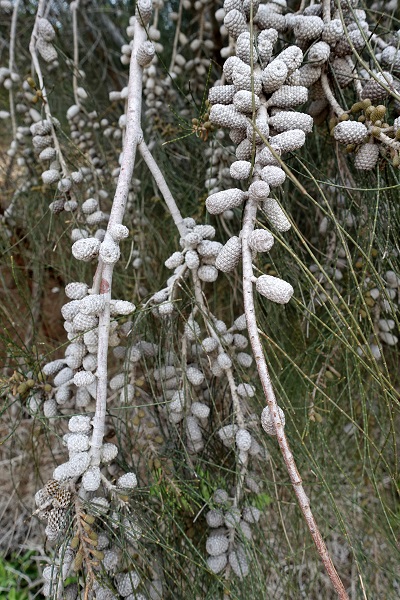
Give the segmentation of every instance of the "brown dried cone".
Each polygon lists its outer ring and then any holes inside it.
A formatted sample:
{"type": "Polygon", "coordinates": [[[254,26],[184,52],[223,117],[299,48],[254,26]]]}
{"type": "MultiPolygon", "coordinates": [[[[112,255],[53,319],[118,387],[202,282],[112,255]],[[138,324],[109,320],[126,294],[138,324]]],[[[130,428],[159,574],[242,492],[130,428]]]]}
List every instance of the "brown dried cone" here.
{"type": "Polygon", "coordinates": [[[62,488],[61,487],[59,482],[54,480],[49,480],[45,485],[43,489],[44,492],[48,495],[53,497],[60,492],[62,488]]]}
{"type": "Polygon", "coordinates": [[[361,145],[359,149],[356,154],[354,164],[355,168],[359,170],[370,170],[374,169],[378,161],[379,155],[379,145],[372,143],[367,143],[362,145],[361,145]]]}
{"type": "Polygon", "coordinates": [[[48,527],[55,531],[60,531],[64,529],[66,525],[66,517],[67,511],[62,508],[55,508],[50,510],[48,514],[48,527]]]}
{"type": "Polygon", "coordinates": [[[242,253],[242,247],[240,239],[236,236],[234,236],[228,240],[220,251],[216,259],[215,264],[216,268],[225,273],[232,272],[236,268],[240,261],[242,253]]]}
{"type": "Polygon", "coordinates": [[[67,490],[62,489],[54,495],[53,500],[53,504],[54,508],[67,508],[71,502],[71,497],[72,499],[71,493],[67,490]]]}

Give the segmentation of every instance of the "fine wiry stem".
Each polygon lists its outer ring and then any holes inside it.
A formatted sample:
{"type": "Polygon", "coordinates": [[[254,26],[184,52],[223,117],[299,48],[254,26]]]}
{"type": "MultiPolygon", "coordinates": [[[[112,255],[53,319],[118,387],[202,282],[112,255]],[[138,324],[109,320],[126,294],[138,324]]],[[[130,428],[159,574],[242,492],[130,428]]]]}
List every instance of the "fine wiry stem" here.
{"type": "Polygon", "coordinates": [[[282,422],[279,416],[278,407],[264,355],[256,320],[253,292],[253,278],[252,256],[248,240],[250,235],[253,230],[256,217],[257,207],[256,201],[250,198],[247,202],[244,213],[242,236],[244,306],[249,336],[260,379],[276,432],[277,439],[297,500],[317,549],[330,579],[338,595],[341,600],[348,600],[348,596],[343,584],[330,558],[328,550],[319,530],[310,507],[310,502],[307,496],[284,430],[282,422]]]}
{"type": "MultiPolygon", "coordinates": [[[[109,231],[111,226],[122,223],[134,167],[137,145],[142,140],[141,123],[142,81],[143,70],[136,60],[136,54],[139,47],[146,39],[146,31],[136,17],[134,27],[134,40],[131,57],[128,90],[128,105],[127,110],[126,133],[121,166],[107,230],[106,237],[110,237],[109,231]]],[[[103,440],[105,423],[107,395],[107,362],[110,319],[110,305],[113,270],[114,266],[110,264],[104,264],[101,272],[100,293],[104,294],[106,306],[99,318],[97,383],[96,410],[93,422],[92,447],[92,465],[100,465],[100,452],[103,440]]]]}

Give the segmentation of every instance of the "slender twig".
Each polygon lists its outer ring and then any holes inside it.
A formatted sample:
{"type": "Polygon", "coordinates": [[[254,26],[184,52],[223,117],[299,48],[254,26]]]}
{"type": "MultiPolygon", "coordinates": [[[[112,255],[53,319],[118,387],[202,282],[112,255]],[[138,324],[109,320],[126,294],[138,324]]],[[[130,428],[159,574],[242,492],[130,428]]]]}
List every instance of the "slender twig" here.
{"type": "Polygon", "coordinates": [[[328,78],[326,73],[322,73],[320,79],[323,90],[325,95],[335,114],[340,117],[342,115],[346,113],[340,106],[333,94],[329,84],[328,78]]]}
{"type": "Polygon", "coordinates": [[[257,202],[249,197],[244,212],[242,235],[244,305],[249,336],[260,379],[273,422],[278,442],[297,500],[317,549],[330,579],[338,595],[341,600],[348,600],[348,596],[343,584],[331,560],[328,550],[319,530],[310,507],[310,502],[305,490],[286,436],[282,422],[279,416],[278,407],[258,331],[253,294],[253,280],[254,280],[251,249],[248,243],[249,236],[253,230],[256,217],[257,207],[257,202]]]}
{"type": "MultiPolygon", "coordinates": [[[[142,84],[143,69],[136,60],[136,54],[139,47],[146,39],[146,31],[136,17],[134,25],[134,39],[131,57],[128,87],[128,100],[125,141],[123,151],[121,166],[106,235],[106,239],[111,237],[109,231],[113,225],[122,223],[133,173],[137,146],[142,139],[141,122],[142,84]]],[[[97,379],[96,409],[93,421],[93,428],[91,448],[91,457],[92,465],[100,465],[100,453],[103,441],[105,423],[107,396],[107,384],[108,380],[107,365],[108,345],[110,322],[110,303],[113,272],[114,264],[104,264],[101,272],[100,293],[104,294],[106,305],[104,310],[100,315],[98,333],[98,356],[97,379]]],[[[96,272],[96,288],[100,272],[96,272]]]]}
{"type": "Polygon", "coordinates": [[[183,218],[173,196],[163,175],[151,153],[145,142],[142,140],[139,144],[138,148],[156,183],[160,191],[163,196],[175,224],[182,238],[187,233],[187,229],[183,222],[183,218]]]}

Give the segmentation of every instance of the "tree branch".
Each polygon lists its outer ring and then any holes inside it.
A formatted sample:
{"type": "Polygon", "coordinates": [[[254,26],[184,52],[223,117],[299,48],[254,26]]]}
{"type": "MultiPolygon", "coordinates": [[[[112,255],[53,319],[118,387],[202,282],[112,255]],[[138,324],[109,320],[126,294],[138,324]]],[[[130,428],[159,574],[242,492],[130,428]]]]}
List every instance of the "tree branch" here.
{"type": "Polygon", "coordinates": [[[328,550],[319,530],[311,510],[309,499],[306,494],[279,415],[277,402],[273,390],[258,331],[255,310],[253,292],[253,280],[252,253],[248,243],[249,237],[254,228],[257,209],[257,202],[249,197],[244,212],[242,236],[244,307],[251,346],[253,351],[260,379],[274,425],[278,442],[297,500],[317,549],[330,579],[338,595],[341,600],[348,600],[348,596],[343,584],[331,560],[328,550]]]}

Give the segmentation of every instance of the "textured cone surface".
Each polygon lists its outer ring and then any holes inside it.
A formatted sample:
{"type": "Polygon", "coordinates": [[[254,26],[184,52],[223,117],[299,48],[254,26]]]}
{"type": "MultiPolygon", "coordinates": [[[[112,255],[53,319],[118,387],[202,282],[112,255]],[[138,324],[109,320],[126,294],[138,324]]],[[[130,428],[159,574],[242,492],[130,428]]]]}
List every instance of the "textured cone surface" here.
{"type": "Polygon", "coordinates": [[[296,106],[302,104],[306,102],[308,98],[308,89],[303,86],[291,86],[283,85],[281,88],[274,92],[268,102],[269,106],[275,106],[281,108],[287,108],[296,106]]]}
{"type": "MultiPolygon", "coordinates": [[[[274,424],[272,419],[270,410],[267,405],[263,410],[261,416],[261,424],[264,430],[270,435],[276,435],[274,424]]],[[[283,410],[278,406],[278,412],[283,428],[285,425],[285,416],[283,410]]]]}
{"type": "Polygon", "coordinates": [[[54,495],[53,500],[53,506],[56,508],[67,508],[71,502],[71,497],[72,499],[71,493],[67,490],[62,489],[54,495]]]}
{"type": "Polygon", "coordinates": [[[350,66],[345,59],[337,57],[334,61],[332,67],[333,72],[336,80],[340,87],[343,88],[347,87],[354,79],[354,75],[350,66]]]}
{"type": "Polygon", "coordinates": [[[281,153],[289,152],[294,151],[300,148],[304,145],[305,141],[305,134],[303,130],[297,129],[293,129],[293,130],[280,133],[275,136],[271,137],[269,141],[272,147],[276,150],[280,150],[281,153]]]}
{"type": "Polygon", "coordinates": [[[227,563],[227,556],[225,553],[215,556],[210,556],[207,560],[207,564],[209,568],[213,573],[217,574],[219,573],[226,567],[227,563]]]}
{"type": "Polygon", "coordinates": [[[256,288],[259,293],[271,301],[281,304],[286,304],[290,299],[294,291],[292,286],[285,281],[279,278],[268,275],[262,275],[257,279],[256,288]]]}
{"type": "Polygon", "coordinates": [[[199,279],[205,282],[211,282],[209,283],[216,281],[216,280],[218,276],[218,271],[214,266],[210,265],[203,265],[198,269],[198,273],[199,279]]]}
{"type": "Polygon", "coordinates": [[[152,42],[148,41],[144,41],[138,49],[136,56],[137,61],[140,66],[144,67],[150,64],[155,55],[155,48],[152,42]]]}
{"type": "Polygon", "coordinates": [[[134,592],[134,590],[138,587],[140,582],[140,578],[138,574],[134,571],[129,571],[131,572],[117,574],[115,580],[116,586],[121,596],[125,597],[134,592]]]}
{"type": "Polygon", "coordinates": [[[263,208],[268,218],[271,223],[277,230],[282,232],[287,231],[291,228],[291,225],[285,214],[275,199],[270,198],[263,202],[263,208]]]}
{"type": "Polygon", "coordinates": [[[138,0],[135,13],[138,17],[140,21],[143,25],[147,25],[151,19],[153,12],[153,5],[152,0],[138,0]]]}
{"type": "Polygon", "coordinates": [[[254,230],[249,237],[249,246],[257,252],[268,252],[272,247],[274,243],[274,238],[271,233],[266,230],[262,229],[254,230]]]}
{"type": "Polygon", "coordinates": [[[308,88],[309,88],[315,83],[319,80],[322,71],[321,67],[310,64],[305,64],[307,65],[302,66],[299,72],[299,80],[298,84],[300,84],[308,88]]]}
{"type": "Polygon", "coordinates": [[[247,430],[243,429],[239,429],[236,435],[236,444],[240,451],[248,451],[250,448],[252,439],[250,434],[247,430]]]}
{"type": "Polygon", "coordinates": [[[335,45],[340,39],[343,36],[344,32],[342,23],[340,19],[333,19],[325,25],[322,34],[322,40],[326,42],[331,45],[335,45]]]}
{"type": "Polygon", "coordinates": [[[359,170],[369,170],[374,169],[378,161],[379,155],[379,146],[376,144],[368,143],[362,145],[359,149],[356,155],[354,163],[355,168],[359,170]]]}
{"type": "Polygon", "coordinates": [[[137,487],[137,479],[135,474],[133,473],[127,473],[123,475],[117,480],[117,487],[124,489],[133,489],[137,487]]]}
{"type": "Polygon", "coordinates": [[[260,103],[259,96],[253,95],[251,91],[243,90],[239,90],[235,95],[233,99],[233,103],[237,110],[241,112],[251,114],[253,110],[258,110],[260,103]]]}
{"type": "Polygon", "coordinates": [[[334,131],[334,138],[341,143],[346,145],[351,144],[358,144],[364,141],[368,135],[368,130],[366,126],[362,123],[355,121],[343,121],[335,126],[334,131]]]}
{"type": "Polygon", "coordinates": [[[99,467],[93,466],[88,469],[83,475],[82,480],[82,485],[86,491],[96,491],[100,486],[101,480],[101,476],[99,467]]]}
{"type": "Polygon", "coordinates": [[[216,259],[215,265],[217,269],[223,272],[230,272],[234,270],[239,263],[241,257],[242,251],[241,240],[236,236],[234,236],[228,240],[219,253],[216,259]]]}
{"type": "Polygon", "coordinates": [[[328,44],[324,41],[320,41],[313,45],[310,50],[307,57],[310,63],[316,63],[321,64],[325,63],[328,59],[330,54],[330,48],[328,44]]]}
{"type": "Polygon", "coordinates": [[[270,192],[270,188],[267,182],[261,181],[254,181],[249,188],[249,196],[258,201],[267,200],[270,192]]]}
{"type": "Polygon", "coordinates": [[[289,46],[289,47],[281,51],[277,58],[278,60],[282,60],[286,64],[288,71],[289,75],[293,73],[300,67],[303,61],[303,53],[301,49],[297,46],[289,46]]]}
{"type": "Polygon", "coordinates": [[[78,240],[73,244],[72,249],[72,254],[77,260],[88,261],[97,256],[98,255],[101,243],[97,238],[87,238],[78,240]]]}
{"type": "Polygon", "coordinates": [[[238,578],[242,579],[248,575],[249,571],[249,567],[247,559],[244,551],[241,546],[237,546],[237,548],[229,553],[229,563],[233,571],[238,578]]]}
{"type": "Polygon", "coordinates": [[[246,129],[247,125],[247,121],[245,116],[238,111],[233,105],[216,104],[212,106],[210,113],[210,122],[218,126],[223,127],[228,127],[236,129],[246,129]]]}
{"type": "Polygon", "coordinates": [[[293,32],[296,37],[305,40],[310,40],[315,39],[320,36],[324,28],[324,22],[320,17],[316,16],[298,16],[295,21],[293,32]]]}
{"type": "Polygon", "coordinates": [[[65,288],[65,293],[67,297],[73,300],[79,300],[85,297],[87,293],[88,289],[88,285],[84,283],[78,282],[70,282],[65,288]]]}
{"type": "Polygon", "coordinates": [[[247,31],[247,27],[246,20],[244,16],[239,10],[233,9],[228,12],[224,18],[224,24],[229,33],[233,38],[237,39],[241,33],[247,31]]]}
{"type": "Polygon", "coordinates": [[[221,104],[226,105],[231,104],[236,93],[236,89],[234,85],[223,85],[221,86],[215,86],[209,90],[208,99],[211,104],[221,104]]]}
{"type": "Polygon", "coordinates": [[[215,193],[208,197],[206,201],[206,208],[210,214],[219,214],[229,209],[234,208],[238,206],[243,202],[245,198],[245,194],[242,190],[234,188],[215,193]]]}
{"type": "Polygon", "coordinates": [[[44,40],[43,38],[39,37],[37,41],[36,48],[42,58],[45,62],[50,63],[57,60],[57,52],[52,44],[44,40]]]}
{"type": "Polygon", "coordinates": [[[241,60],[250,65],[251,61],[251,56],[253,57],[254,65],[258,59],[257,51],[254,45],[251,49],[250,36],[248,32],[243,32],[238,38],[236,45],[236,54],[241,60]]]}
{"type": "Polygon", "coordinates": [[[225,535],[220,535],[216,534],[208,538],[206,542],[206,550],[208,554],[212,556],[216,556],[220,555],[224,553],[228,550],[229,545],[229,541],[225,535]]]}
{"type": "Polygon", "coordinates": [[[286,79],[288,74],[288,69],[286,64],[283,60],[275,59],[265,68],[262,74],[262,81],[264,92],[268,94],[273,92],[277,90],[282,86],[286,79]]]}
{"type": "Polygon", "coordinates": [[[270,117],[268,122],[276,131],[280,133],[285,131],[289,131],[294,129],[301,130],[307,133],[311,132],[313,125],[313,120],[311,116],[304,113],[281,111],[270,117]]]}
{"type": "Polygon", "coordinates": [[[286,180],[286,175],[284,171],[279,167],[271,165],[267,165],[262,169],[260,174],[263,181],[267,183],[272,188],[280,186],[286,180]]]}
{"type": "Polygon", "coordinates": [[[269,4],[267,5],[261,4],[256,14],[255,21],[258,25],[260,29],[267,29],[271,28],[275,29],[280,32],[286,30],[286,21],[284,15],[280,14],[271,8],[269,4]]]}
{"type": "Polygon", "coordinates": [[[383,72],[381,73],[376,73],[375,75],[378,80],[377,82],[375,78],[371,78],[365,85],[361,94],[361,98],[364,99],[369,98],[374,104],[378,101],[382,100],[388,96],[388,92],[383,86],[391,88],[393,83],[393,78],[391,74],[387,72],[383,72]],[[378,82],[381,81],[383,85],[378,82]]]}
{"type": "Polygon", "coordinates": [[[232,179],[236,179],[240,180],[247,179],[250,175],[251,169],[252,167],[251,162],[243,160],[240,160],[233,162],[230,168],[230,175],[232,179]]]}

